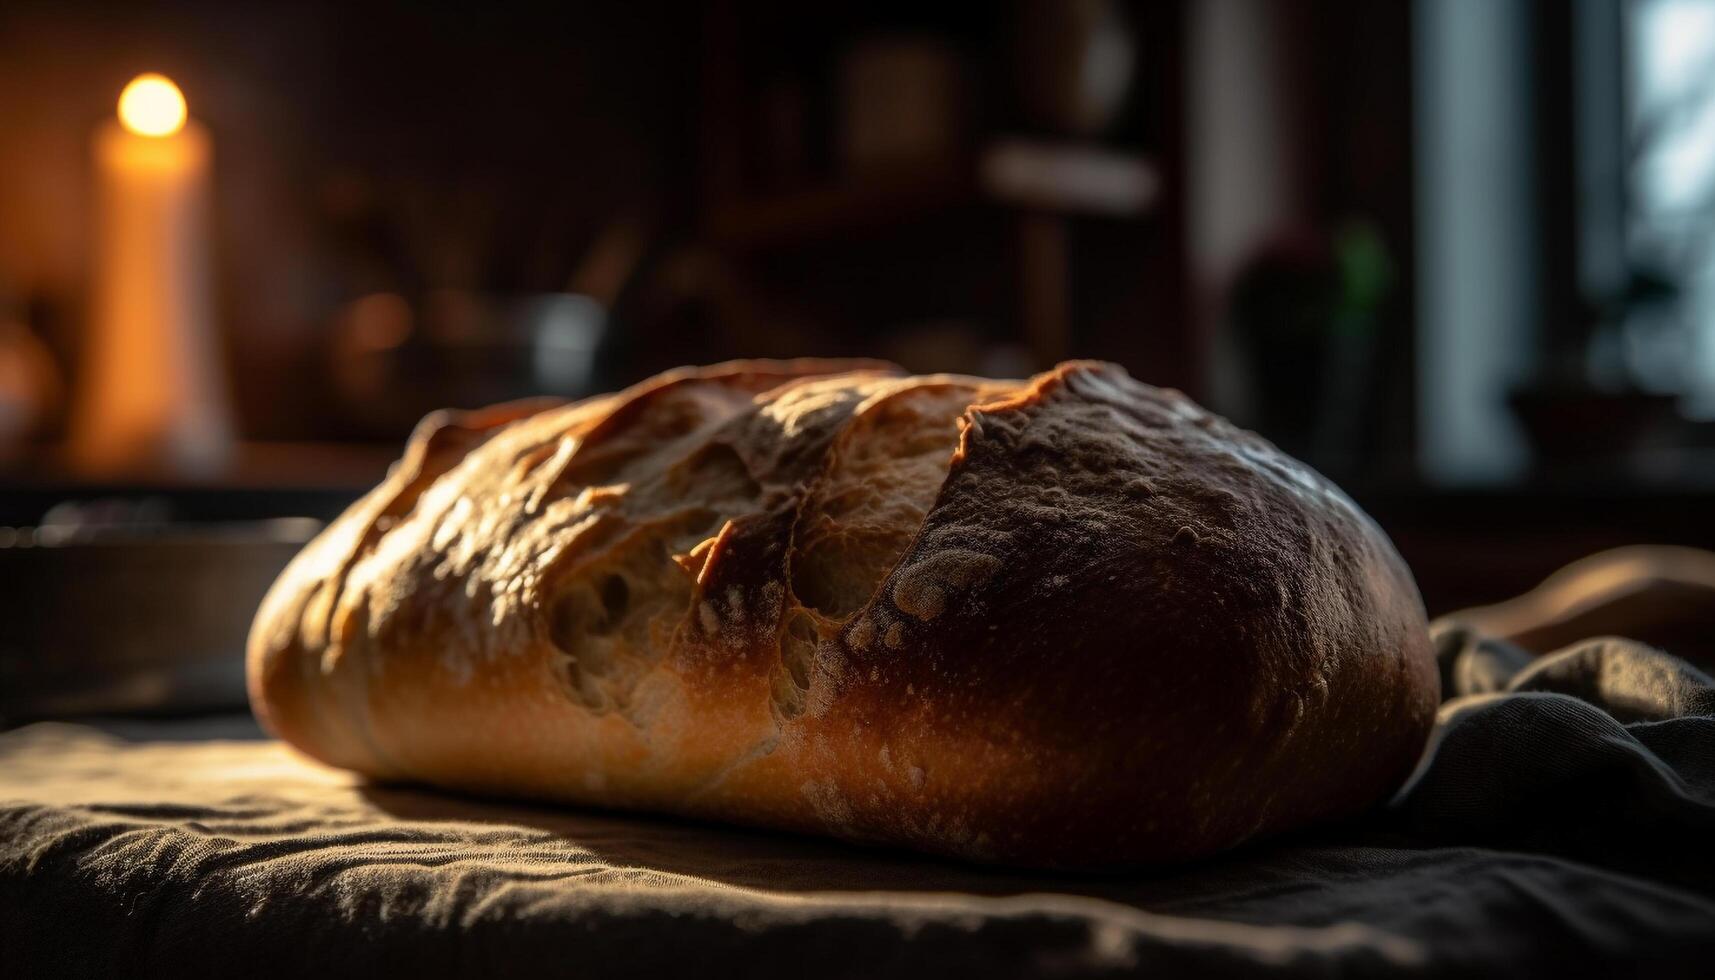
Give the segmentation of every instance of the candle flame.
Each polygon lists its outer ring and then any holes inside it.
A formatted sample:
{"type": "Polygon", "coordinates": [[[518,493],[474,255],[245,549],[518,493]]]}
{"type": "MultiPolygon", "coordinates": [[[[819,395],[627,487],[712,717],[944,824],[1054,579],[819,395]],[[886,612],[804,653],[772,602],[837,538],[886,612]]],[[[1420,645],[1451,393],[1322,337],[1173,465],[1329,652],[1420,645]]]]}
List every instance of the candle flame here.
{"type": "Polygon", "coordinates": [[[187,115],[186,103],[178,87],[165,76],[155,73],[146,73],[136,77],[123,90],[118,103],[119,118],[127,130],[140,135],[163,137],[176,133],[184,126],[187,115]]]}

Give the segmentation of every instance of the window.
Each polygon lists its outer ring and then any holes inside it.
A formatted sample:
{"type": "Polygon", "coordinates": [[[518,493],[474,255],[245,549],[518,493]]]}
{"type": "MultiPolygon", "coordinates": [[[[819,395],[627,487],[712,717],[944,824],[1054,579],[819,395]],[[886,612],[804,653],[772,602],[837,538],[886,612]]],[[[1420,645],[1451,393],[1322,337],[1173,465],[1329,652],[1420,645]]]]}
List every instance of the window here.
{"type": "Polygon", "coordinates": [[[1715,0],[1632,0],[1626,6],[1625,47],[1628,128],[1626,250],[1634,276],[1658,286],[1657,301],[1636,303],[1625,319],[1620,340],[1621,354],[1632,380],[1645,389],[1684,392],[1683,411],[1698,418],[1715,417],[1715,0]]]}

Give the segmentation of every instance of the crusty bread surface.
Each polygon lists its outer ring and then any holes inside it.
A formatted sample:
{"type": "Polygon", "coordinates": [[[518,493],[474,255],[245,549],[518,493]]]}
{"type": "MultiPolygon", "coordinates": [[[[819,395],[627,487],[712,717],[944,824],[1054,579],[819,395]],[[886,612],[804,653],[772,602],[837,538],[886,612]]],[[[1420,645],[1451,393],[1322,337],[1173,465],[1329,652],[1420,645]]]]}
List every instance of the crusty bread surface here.
{"type": "Polygon", "coordinates": [[[426,418],[386,480],[331,525],[284,572],[258,612],[248,650],[252,704],[271,731],[318,759],[370,775],[468,791],[704,817],[904,846],[981,861],[1045,867],[1114,868],[1183,861],[1306,824],[1348,817],[1384,799],[1414,766],[1433,717],[1439,690],[1416,586],[1387,539],[1353,503],[1314,472],[1175,393],[1138,383],[1114,365],[1073,361],[1025,382],[903,374],[880,362],[740,362],[667,373],[619,393],[572,404],[524,403],[426,418]]]}

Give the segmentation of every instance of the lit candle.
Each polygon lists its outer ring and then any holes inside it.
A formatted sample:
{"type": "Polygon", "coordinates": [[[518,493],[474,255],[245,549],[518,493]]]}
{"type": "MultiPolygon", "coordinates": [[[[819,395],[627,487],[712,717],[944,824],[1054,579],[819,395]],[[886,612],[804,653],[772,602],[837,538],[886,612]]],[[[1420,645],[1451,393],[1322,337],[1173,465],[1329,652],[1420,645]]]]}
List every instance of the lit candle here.
{"type": "Polygon", "coordinates": [[[187,115],[185,100],[175,85],[161,75],[145,74],[132,81],[120,96],[118,118],[102,124],[94,140],[98,223],[95,253],[94,302],[72,422],[71,445],[74,462],[89,471],[104,472],[162,468],[205,473],[220,466],[231,450],[232,434],[211,310],[207,222],[211,144],[206,131],[187,115]]]}

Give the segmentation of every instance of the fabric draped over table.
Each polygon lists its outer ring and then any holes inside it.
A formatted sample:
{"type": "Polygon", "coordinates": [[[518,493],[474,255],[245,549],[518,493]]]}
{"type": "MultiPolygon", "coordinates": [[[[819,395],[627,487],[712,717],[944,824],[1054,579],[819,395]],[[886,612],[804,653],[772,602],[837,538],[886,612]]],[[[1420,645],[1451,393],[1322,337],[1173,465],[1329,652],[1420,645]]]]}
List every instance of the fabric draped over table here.
{"type": "Polygon", "coordinates": [[[1264,842],[1195,866],[1105,877],[1020,874],[808,839],[660,819],[475,800],[376,784],[308,762],[241,719],[95,725],[39,724],[0,735],[0,975],[528,975],[540,971],[587,976],[1117,976],[1167,970],[1213,976],[1270,970],[1289,977],[1342,973],[1711,975],[1715,943],[1715,681],[1680,660],[1625,639],[1593,639],[1544,658],[1443,622],[1435,634],[1447,696],[1425,761],[1391,804],[1359,823],[1264,842]]]}

